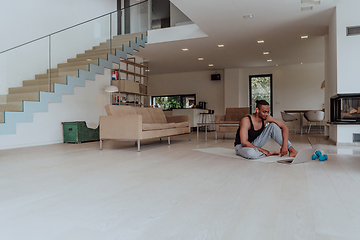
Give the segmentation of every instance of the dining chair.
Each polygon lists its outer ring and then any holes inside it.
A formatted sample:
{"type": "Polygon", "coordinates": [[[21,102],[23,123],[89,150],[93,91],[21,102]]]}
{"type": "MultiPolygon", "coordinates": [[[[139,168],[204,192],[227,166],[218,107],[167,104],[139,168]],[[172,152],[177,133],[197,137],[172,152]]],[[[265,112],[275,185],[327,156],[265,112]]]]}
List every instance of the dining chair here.
{"type": "MultiPolygon", "coordinates": [[[[304,115],[305,118],[309,123],[308,135],[310,132],[312,122],[315,122],[316,124],[322,122],[324,118],[324,111],[318,110],[310,110],[312,111],[307,111],[304,115]]],[[[320,129],[320,134],[322,133],[321,130],[321,126],[320,129]]]]}
{"type": "Polygon", "coordinates": [[[296,130],[294,126],[294,123],[293,122],[297,120],[297,118],[296,118],[292,115],[286,113],[282,111],[281,110],[281,115],[284,122],[292,122],[293,128],[294,129],[294,133],[296,134],[296,130]]]}

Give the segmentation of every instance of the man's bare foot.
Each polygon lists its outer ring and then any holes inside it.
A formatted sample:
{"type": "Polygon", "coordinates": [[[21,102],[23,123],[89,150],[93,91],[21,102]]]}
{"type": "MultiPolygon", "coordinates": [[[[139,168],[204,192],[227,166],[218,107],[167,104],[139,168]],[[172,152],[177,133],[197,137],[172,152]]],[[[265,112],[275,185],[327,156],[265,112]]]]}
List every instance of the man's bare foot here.
{"type": "Polygon", "coordinates": [[[289,157],[296,157],[296,156],[298,152],[291,146],[289,149],[289,157]]]}
{"type": "Polygon", "coordinates": [[[269,156],[276,155],[280,155],[280,153],[275,151],[269,151],[269,156]]]}

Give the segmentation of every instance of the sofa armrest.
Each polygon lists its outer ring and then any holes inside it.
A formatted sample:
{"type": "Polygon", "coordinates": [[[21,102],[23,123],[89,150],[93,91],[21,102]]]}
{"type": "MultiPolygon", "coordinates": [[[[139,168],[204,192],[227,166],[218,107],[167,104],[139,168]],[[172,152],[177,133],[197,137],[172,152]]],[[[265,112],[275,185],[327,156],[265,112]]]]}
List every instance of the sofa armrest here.
{"type": "Polygon", "coordinates": [[[174,123],[185,122],[189,122],[190,125],[190,116],[188,115],[182,115],[180,116],[166,116],[166,119],[168,123],[174,123]]]}
{"type": "Polygon", "coordinates": [[[142,115],[126,115],[124,116],[100,116],[99,120],[100,130],[100,139],[110,139],[137,140],[142,138],[142,115]]]}

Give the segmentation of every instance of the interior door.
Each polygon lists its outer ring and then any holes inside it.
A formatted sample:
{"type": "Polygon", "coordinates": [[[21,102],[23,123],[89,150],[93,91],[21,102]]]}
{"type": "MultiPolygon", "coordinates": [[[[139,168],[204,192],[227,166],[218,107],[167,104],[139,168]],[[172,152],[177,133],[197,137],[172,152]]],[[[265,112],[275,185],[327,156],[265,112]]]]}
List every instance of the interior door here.
{"type": "Polygon", "coordinates": [[[253,75],[249,76],[249,98],[250,96],[249,102],[250,112],[251,114],[255,113],[256,104],[256,100],[265,100],[269,103],[270,107],[270,114],[273,115],[273,100],[272,79],[272,74],[267,74],[265,75],[253,75]]]}

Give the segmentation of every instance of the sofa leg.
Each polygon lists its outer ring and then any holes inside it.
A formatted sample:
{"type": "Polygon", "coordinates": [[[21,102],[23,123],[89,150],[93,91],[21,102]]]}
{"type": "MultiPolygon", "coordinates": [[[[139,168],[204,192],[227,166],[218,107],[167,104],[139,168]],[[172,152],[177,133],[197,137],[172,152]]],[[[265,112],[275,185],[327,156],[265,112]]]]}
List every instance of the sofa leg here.
{"type": "Polygon", "coordinates": [[[225,139],[225,133],[223,133],[223,139],[225,139]]]}
{"type": "Polygon", "coordinates": [[[170,136],[168,136],[168,145],[170,145],[170,136]]]}
{"type": "Polygon", "coordinates": [[[102,150],[102,140],[100,138],[100,150],[102,150]]]}
{"type": "Polygon", "coordinates": [[[137,140],[138,152],[140,152],[140,140],[137,140]]]}
{"type": "Polygon", "coordinates": [[[191,141],[191,133],[189,133],[189,141],[191,141]]]}

